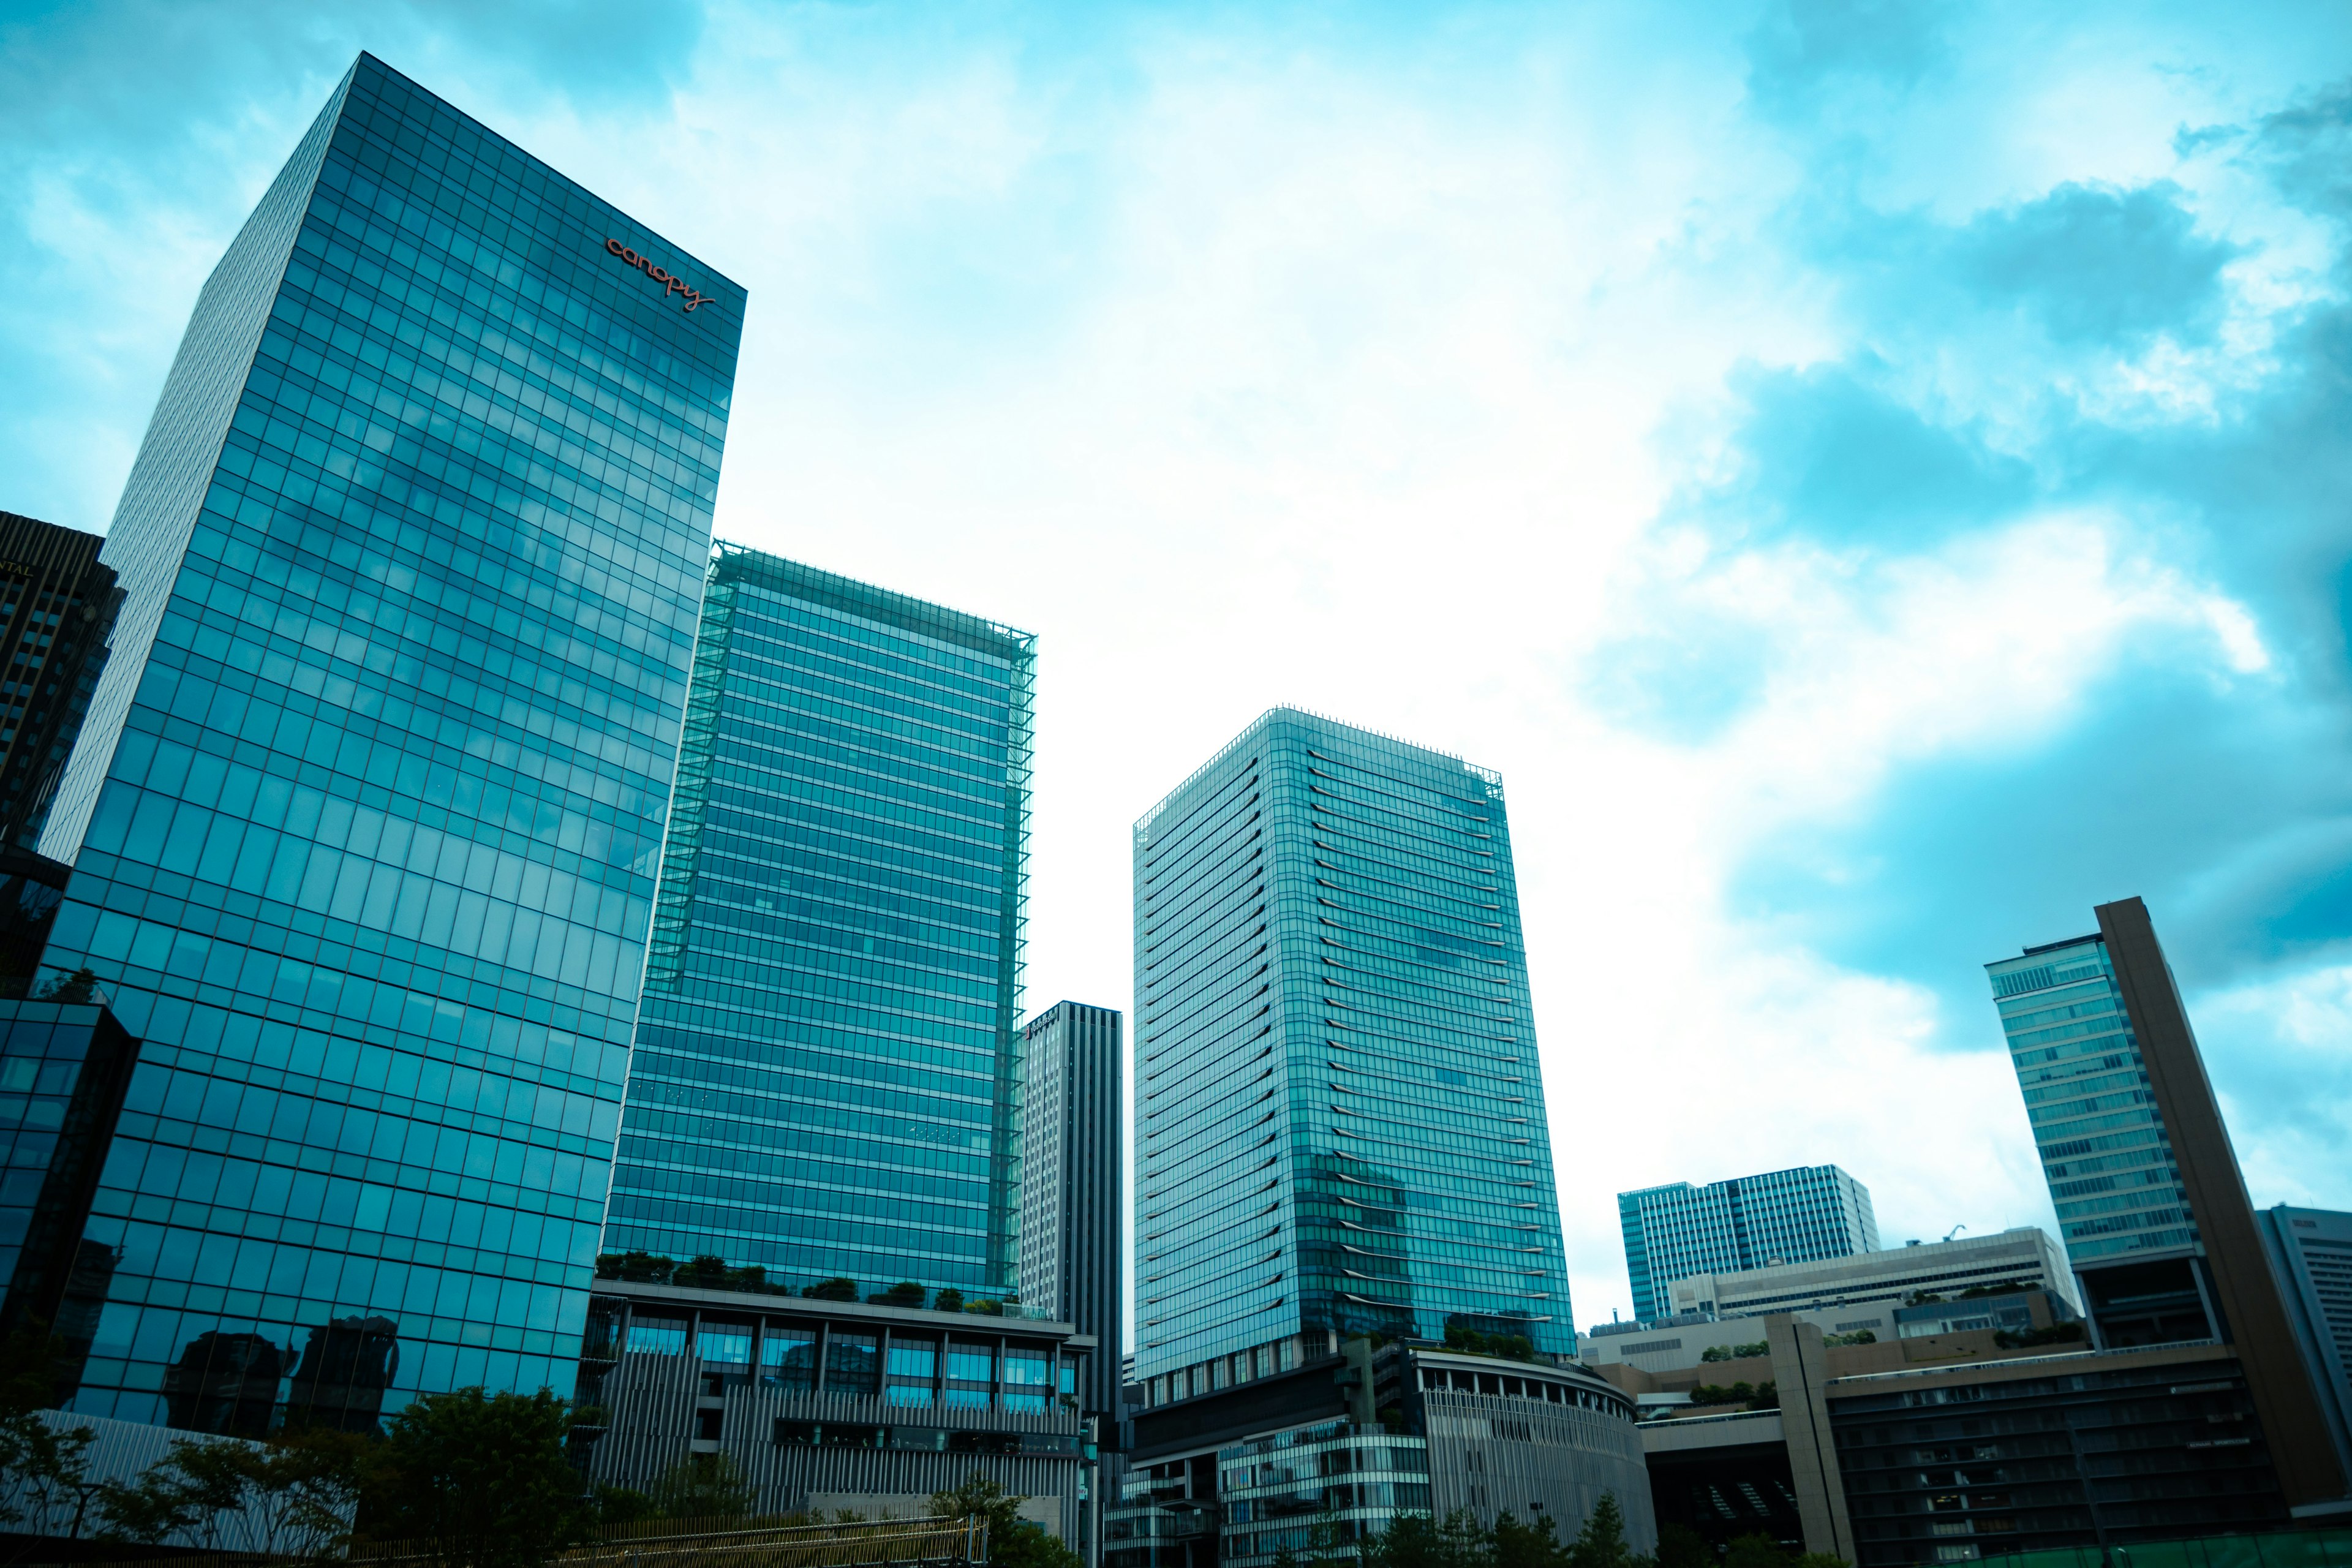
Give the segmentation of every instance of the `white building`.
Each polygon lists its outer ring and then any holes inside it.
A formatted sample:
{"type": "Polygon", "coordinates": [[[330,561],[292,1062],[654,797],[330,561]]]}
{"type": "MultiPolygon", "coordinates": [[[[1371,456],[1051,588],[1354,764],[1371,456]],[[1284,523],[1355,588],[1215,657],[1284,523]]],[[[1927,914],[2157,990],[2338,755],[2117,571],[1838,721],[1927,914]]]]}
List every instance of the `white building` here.
{"type": "Polygon", "coordinates": [[[2080,1310],[2080,1300],[2063,1253],[2053,1239],[2039,1227],[2023,1226],[1984,1237],[1928,1243],[1814,1262],[1769,1267],[1734,1273],[1698,1275],[1672,1282],[1668,1293],[1675,1314],[1710,1313],[1718,1319],[1791,1312],[1812,1318],[1830,1334],[1871,1330],[1881,1338],[1895,1338],[1892,1309],[1918,1292],[1951,1297],[1967,1289],[2011,1282],[2049,1290],[2080,1310]]]}

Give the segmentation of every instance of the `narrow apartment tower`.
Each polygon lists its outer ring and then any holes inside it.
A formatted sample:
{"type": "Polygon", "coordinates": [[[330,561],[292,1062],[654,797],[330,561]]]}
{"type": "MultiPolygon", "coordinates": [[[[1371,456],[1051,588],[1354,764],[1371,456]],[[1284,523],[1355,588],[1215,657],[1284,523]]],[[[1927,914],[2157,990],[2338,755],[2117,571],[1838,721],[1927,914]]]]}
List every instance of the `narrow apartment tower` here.
{"type": "Polygon", "coordinates": [[[1700,1274],[1730,1274],[1782,1264],[1815,1262],[1877,1251],[1880,1242],[1868,1188],[1835,1164],[1791,1169],[1696,1186],[1681,1182],[1618,1194],[1625,1254],[1637,1317],[1654,1320],[1672,1315],[1675,1283],[1700,1274]]]}
{"type": "Polygon", "coordinates": [[[1031,1021],[1024,1031],[1024,1078],[1020,1279],[1023,1305],[1096,1336],[1099,1347],[1079,1396],[1084,1413],[1100,1418],[1106,1446],[1113,1440],[1120,1410],[1118,1342],[1123,1332],[1123,1194],[1121,1139],[1123,1069],[1122,1016],[1115,1010],[1063,1000],[1031,1021]]]}
{"type": "Polygon", "coordinates": [[[680,729],[745,296],[714,270],[367,55],[359,57],[203,289],[104,545],[125,595],[113,647],[46,826],[42,852],[75,866],[43,963],[52,976],[90,968],[142,1051],[85,1235],[106,1266],[76,1271],[102,1299],[65,1304],[98,1324],[74,1409],[192,1429],[257,1432],[297,1405],[303,1419],[365,1431],[422,1391],[572,1387],[680,729]]]}
{"type": "Polygon", "coordinates": [[[2179,994],[2143,900],[2134,898],[2095,907],[2096,933],[2034,947],[1986,966],[2086,1315],[2102,1349],[2211,1338],[2234,1346],[2288,1504],[2302,1510],[2344,1499],[2347,1481],[2179,994]]]}
{"type": "Polygon", "coordinates": [[[0,510],[0,851],[35,849],[109,655],[111,632],[123,598],[112,569],[100,562],[102,537],[0,510]]]}
{"type": "Polygon", "coordinates": [[[1000,1301],[1015,1289],[1019,1184],[1019,1006],[1028,840],[1032,636],[1004,626],[760,552],[723,544],[711,563],[604,1241],[608,1254],[718,1258],[743,1282],[834,1291],[1000,1301]]]}
{"type": "Polygon", "coordinates": [[[1498,775],[1454,757],[1286,707],[1263,715],[1149,813],[1135,828],[1138,1367],[1154,1405],[1337,1353],[1343,1339],[1364,1333],[1572,1355],[1573,1331],[1502,784],[1498,775]]]}

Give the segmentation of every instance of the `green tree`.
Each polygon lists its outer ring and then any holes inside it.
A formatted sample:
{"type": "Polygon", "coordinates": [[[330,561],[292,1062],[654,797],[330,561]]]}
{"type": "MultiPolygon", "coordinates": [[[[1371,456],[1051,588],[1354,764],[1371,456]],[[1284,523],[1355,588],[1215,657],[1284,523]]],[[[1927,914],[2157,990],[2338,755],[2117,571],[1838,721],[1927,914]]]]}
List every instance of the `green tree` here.
{"type": "Polygon", "coordinates": [[[1728,1543],[1722,1568],[1791,1568],[1792,1556],[1772,1537],[1758,1531],[1735,1538],[1728,1543]]]}
{"type": "Polygon", "coordinates": [[[1549,1515],[1538,1515],[1531,1523],[1522,1524],[1507,1511],[1498,1516],[1491,1532],[1494,1568],[1569,1568],[1569,1550],[1557,1541],[1555,1522],[1549,1515]]]}
{"type": "Polygon", "coordinates": [[[869,1297],[869,1302],[901,1307],[922,1307],[926,1294],[924,1287],[915,1281],[902,1281],[886,1290],[869,1297]]]}
{"type": "Polygon", "coordinates": [[[1637,1568],[1643,1561],[1633,1552],[1625,1539],[1623,1512],[1612,1492],[1604,1492],[1584,1522],[1575,1542],[1570,1544],[1566,1552],[1569,1568],[1637,1568]]]}
{"type": "Polygon", "coordinates": [[[1656,1568],[1717,1568],[1715,1553],[1703,1536],[1688,1526],[1677,1523],[1667,1523],[1660,1526],[1657,1551],[1655,1556],[1656,1568]]]}
{"type": "Polygon", "coordinates": [[[1364,1543],[1360,1557],[1367,1568],[1490,1568],[1494,1562],[1494,1539],[1465,1510],[1454,1510],[1442,1524],[1423,1513],[1399,1516],[1381,1535],[1364,1543]]]}
{"type": "Polygon", "coordinates": [[[934,1310],[941,1311],[961,1311],[964,1304],[964,1295],[959,1288],[946,1287],[938,1292],[933,1304],[934,1310]]]}
{"type": "Polygon", "coordinates": [[[651,1499],[657,1516],[675,1519],[739,1518],[751,1510],[752,1489],[730,1458],[723,1453],[692,1454],[667,1468],[656,1481],[651,1499]]]}
{"type": "Polygon", "coordinates": [[[529,1396],[472,1387],[418,1398],[395,1415],[378,1451],[365,1527],[373,1537],[416,1539],[435,1564],[464,1564],[470,1568],[530,1568],[585,1536],[593,1512],[563,1446],[568,1424],[565,1403],[546,1389],[529,1396]]]}
{"type": "Polygon", "coordinates": [[[934,1515],[961,1520],[978,1518],[987,1525],[988,1557],[992,1568],[1083,1568],[1077,1553],[1034,1521],[1020,1519],[1017,1510],[1028,1498],[1005,1492],[998,1483],[976,1473],[954,1489],[934,1493],[929,1500],[934,1515]]]}
{"type": "Polygon", "coordinates": [[[800,1293],[803,1298],[825,1300],[856,1301],[857,1293],[855,1282],[845,1278],[837,1277],[803,1287],[800,1293]]]}

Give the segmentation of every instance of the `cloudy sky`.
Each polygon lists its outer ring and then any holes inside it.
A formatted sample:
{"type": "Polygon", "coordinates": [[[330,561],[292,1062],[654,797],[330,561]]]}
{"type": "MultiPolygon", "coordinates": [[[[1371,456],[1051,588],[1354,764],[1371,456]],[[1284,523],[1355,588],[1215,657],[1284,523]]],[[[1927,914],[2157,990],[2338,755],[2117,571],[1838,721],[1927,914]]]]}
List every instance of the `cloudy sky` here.
{"type": "Polygon", "coordinates": [[[1870,1184],[1889,1241],[2050,1219],[1979,966],[2024,944],[2087,931],[2095,901],[2144,894],[2182,979],[2257,1203],[2352,1204],[2352,9],[2317,5],[1912,5],[1872,0],[1521,6],[701,5],[688,0],[371,0],[370,5],[0,0],[0,507],[102,530],[201,280],[357,49],[367,47],[744,283],[752,295],[719,515],[722,535],[1035,629],[1042,660],[1030,1000],[1129,1001],[1129,825],[1258,711],[1291,701],[1461,753],[1507,778],[1578,1316],[1591,1323],[1629,1305],[1612,1194],[1631,1186],[1835,1161],[1870,1184]]]}

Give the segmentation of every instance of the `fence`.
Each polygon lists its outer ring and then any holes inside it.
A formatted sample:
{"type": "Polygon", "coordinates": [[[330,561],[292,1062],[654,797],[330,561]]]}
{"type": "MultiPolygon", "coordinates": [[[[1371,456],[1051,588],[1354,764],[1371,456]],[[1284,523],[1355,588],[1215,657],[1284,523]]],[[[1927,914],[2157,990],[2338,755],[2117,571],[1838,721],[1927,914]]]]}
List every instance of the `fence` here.
{"type": "Polygon", "coordinates": [[[2140,1542],[2110,1547],[2104,1557],[2096,1546],[2000,1554],[1986,1553],[1982,1561],[1998,1568],[2352,1568],[2352,1529],[2294,1531],[2140,1542]]]}

